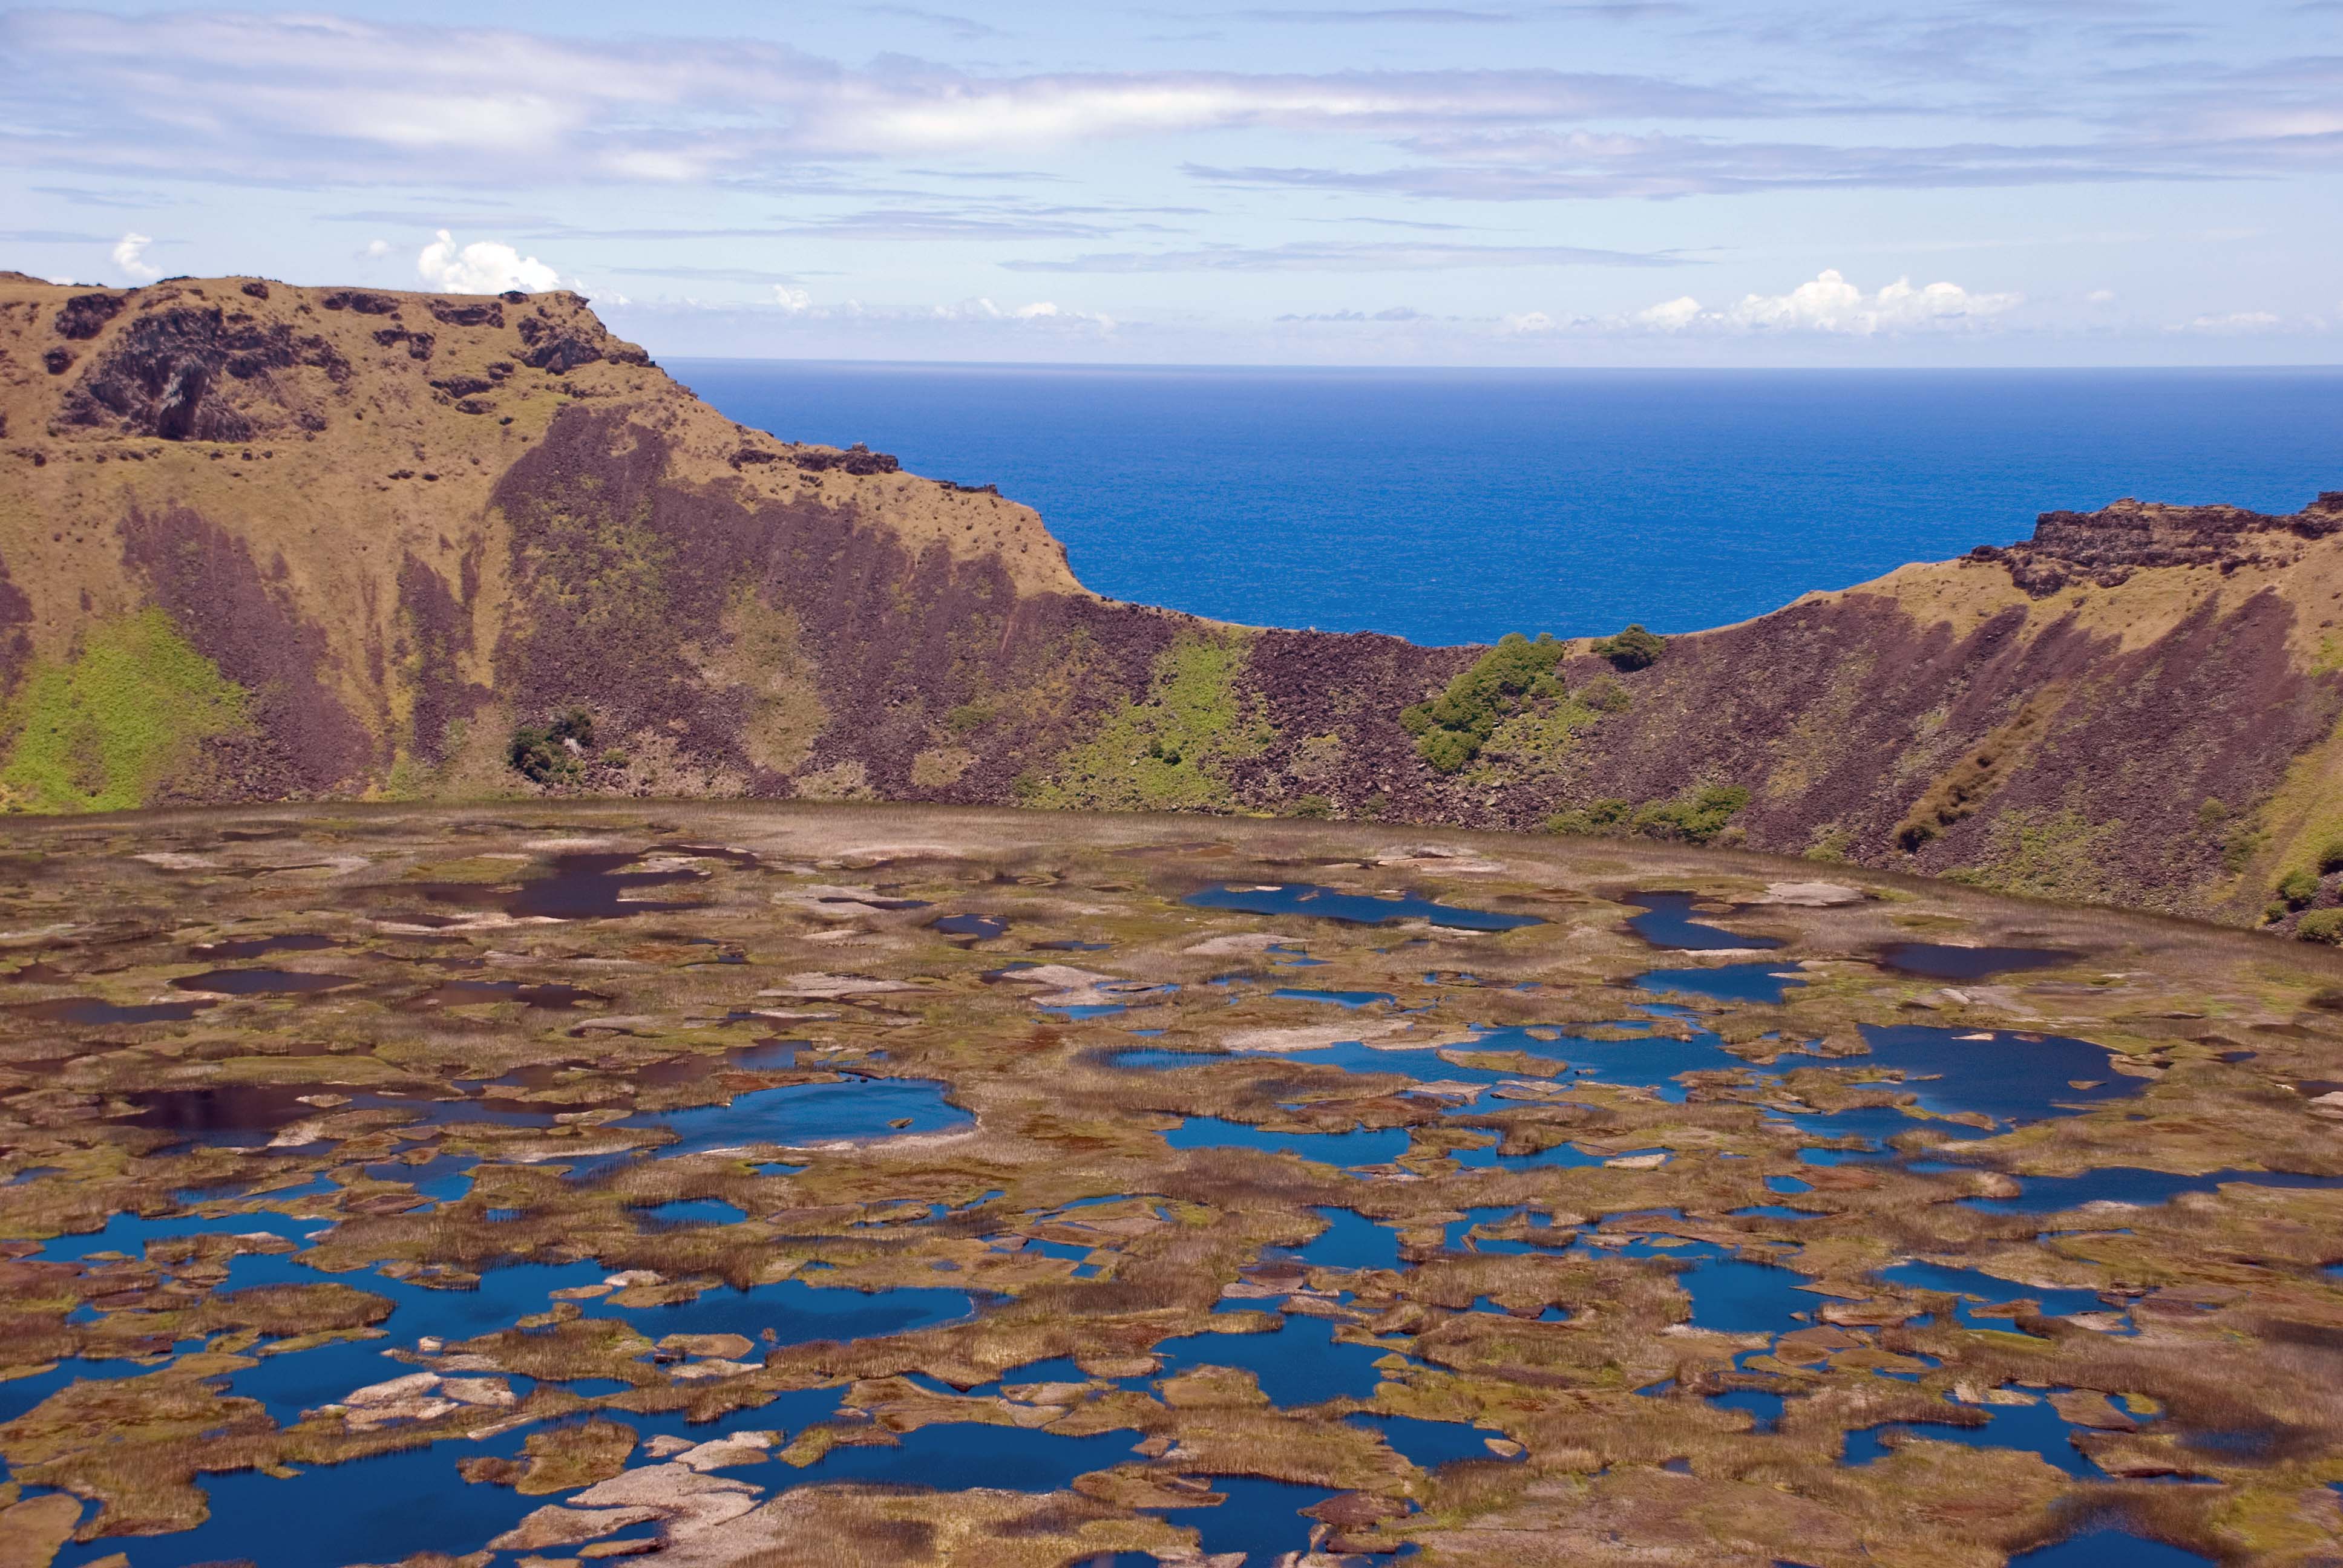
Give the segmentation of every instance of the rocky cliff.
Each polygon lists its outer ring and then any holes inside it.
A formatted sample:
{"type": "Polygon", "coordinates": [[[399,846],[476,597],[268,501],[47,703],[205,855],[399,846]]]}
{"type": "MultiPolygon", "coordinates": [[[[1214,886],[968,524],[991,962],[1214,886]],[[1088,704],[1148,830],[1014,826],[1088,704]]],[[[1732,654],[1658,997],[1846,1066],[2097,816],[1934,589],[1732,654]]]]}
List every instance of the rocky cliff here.
{"type": "Polygon", "coordinates": [[[465,297],[297,287],[253,278],[176,279],[134,290],[69,289],[8,274],[0,286],[0,796],[14,809],[76,810],[184,800],[578,793],[857,798],[1342,816],[1703,839],[1959,876],[2008,889],[2252,920],[2291,872],[2288,925],[2339,898],[2320,852],[2342,833],[2343,496],[2288,517],[2121,502],[2098,514],[2049,513],[2030,543],[1925,566],[1654,649],[1583,641],[1429,649],[1383,637],[1247,629],[1102,599],[1082,589],[1037,516],[991,492],[910,477],[883,454],[794,445],[723,419],[565,294],[465,297]]]}

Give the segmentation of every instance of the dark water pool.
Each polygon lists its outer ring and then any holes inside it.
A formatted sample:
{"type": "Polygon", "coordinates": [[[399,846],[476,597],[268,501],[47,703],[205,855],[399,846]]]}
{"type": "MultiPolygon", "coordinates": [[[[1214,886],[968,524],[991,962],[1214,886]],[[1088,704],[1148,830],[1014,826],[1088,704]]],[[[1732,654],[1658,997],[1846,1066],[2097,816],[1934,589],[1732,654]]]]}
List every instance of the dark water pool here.
{"type": "Polygon", "coordinates": [[[989,940],[1003,936],[1010,928],[1010,921],[1002,917],[972,913],[942,915],[932,922],[932,929],[944,935],[976,940],[989,940]]]}
{"type": "MultiPolygon", "coordinates": [[[[2329,1189],[2343,1186],[2343,1178],[2228,1169],[2191,1176],[2130,1167],[2107,1167],[2067,1176],[2016,1176],[2023,1191],[2016,1197],[2004,1199],[1966,1198],[1961,1205],[1993,1214],[2045,1214],[2099,1201],[2156,1206],[2183,1193],[2209,1192],[2227,1182],[2288,1189],[2329,1189]]],[[[1976,1168],[1932,1161],[1915,1164],[1911,1169],[1925,1173],[1958,1171],[1976,1168]]]]}
{"type": "MultiPolygon", "coordinates": [[[[1976,1298],[1986,1303],[2006,1304],[2027,1299],[2036,1302],[2044,1316],[2060,1316],[2108,1310],[2096,1290],[2036,1287],[2004,1280],[1979,1271],[1915,1261],[1875,1271],[1879,1279],[1912,1289],[1947,1293],[1957,1297],[1976,1298]]],[[[1969,1303],[1964,1300],[1956,1309],[1963,1326],[2007,1329],[2008,1319],[1973,1319],[1969,1303]]]]}
{"type": "MultiPolygon", "coordinates": [[[[644,858],[633,852],[580,852],[556,854],[514,888],[470,882],[394,883],[361,890],[371,912],[387,900],[405,899],[464,909],[491,908],[514,917],[566,920],[605,919],[671,912],[699,907],[693,902],[665,901],[639,896],[644,889],[706,880],[708,873],[691,867],[635,872],[626,869],[644,858]]],[[[431,924],[434,917],[409,917],[412,923],[431,924]]]]}
{"type": "Polygon", "coordinates": [[[615,1125],[628,1129],[665,1127],[678,1134],[678,1141],[656,1151],[666,1156],[756,1144],[806,1145],[882,1138],[904,1132],[930,1132],[970,1124],[971,1114],[947,1101],[945,1084],[930,1080],[868,1078],[751,1091],[735,1097],[730,1104],[632,1116],[615,1125]]]}
{"type": "Polygon", "coordinates": [[[1919,977],[1954,980],[1973,980],[1987,979],[1999,974],[2055,966],[2071,961],[2081,955],[2068,950],[2028,948],[1970,946],[1920,942],[1891,943],[1878,950],[1879,963],[1896,971],[1919,977]]]}
{"type": "Polygon", "coordinates": [[[181,1141],[217,1147],[254,1147],[270,1142],[277,1134],[298,1122],[354,1111],[399,1111],[412,1113],[410,1120],[417,1125],[444,1125],[465,1121],[490,1121],[508,1125],[544,1127],[556,1126],[555,1114],[464,1098],[429,1099],[352,1091],[331,1084],[273,1084],[222,1083],[129,1095],[136,1113],[113,1120],[110,1124],[179,1133],[181,1141]],[[303,1097],[329,1094],[346,1097],[348,1103],[320,1107],[307,1103],[303,1097]]]}
{"type": "Polygon", "coordinates": [[[1286,988],[1279,988],[1271,993],[1273,998],[1322,1002],[1353,1010],[1377,1004],[1393,1004],[1396,999],[1389,993],[1364,991],[1339,991],[1286,988]]]}
{"type": "Polygon", "coordinates": [[[2105,1473],[2069,1440],[2076,1429],[2061,1418],[2046,1398],[2030,1404],[1969,1406],[1986,1416],[1985,1423],[1974,1426],[1926,1422],[1898,1423],[1848,1432],[1843,1462],[1850,1466],[1867,1464],[1884,1457],[1890,1449],[1885,1438],[1908,1436],[1977,1447],[2013,1449],[2033,1452],[2066,1473],[2079,1479],[2106,1479],[2105,1473]]]}
{"type": "Polygon", "coordinates": [[[695,907],[690,902],[663,902],[629,897],[644,889],[707,879],[707,872],[687,868],[653,871],[629,871],[625,869],[642,858],[633,853],[564,853],[553,857],[549,871],[526,881],[505,900],[506,911],[516,916],[565,919],[599,919],[670,911],[695,907]]]}
{"type": "Polygon", "coordinates": [[[74,1261],[101,1251],[114,1251],[142,1258],[148,1242],[207,1234],[266,1233],[296,1241],[330,1228],[335,1221],[326,1217],[305,1217],[272,1212],[254,1212],[215,1217],[192,1214],[150,1218],[130,1213],[113,1213],[100,1231],[56,1237],[42,1242],[37,1257],[44,1261],[74,1261]]]}
{"type": "Polygon", "coordinates": [[[1397,1160],[1407,1149],[1411,1136],[1405,1128],[1376,1130],[1359,1128],[1339,1133],[1276,1131],[1213,1117],[1192,1116],[1161,1135],[1172,1148],[1185,1150],[1227,1148],[1292,1153],[1302,1159],[1342,1167],[1384,1163],[1397,1160]]]}
{"type": "Polygon", "coordinates": [[[2010,1559],[2012,1568],[2216,1568],[2215,1560],[2115,1528],[2097,1529],[2010,1559]]]}
{"type": "Polygon", "coordinates": [[[1654,946],[1682,950],[1707,950],[1742,949],[1771,950],[1784,945],[1776,939],[1736,933],[1694,919],[1699,895],[1680,891],[1647,890],[1627,894],[1622,901],[1643,908],[1647,912],[1629,919],[1627,928],[1654,946]]]}
{"type": "Polygon", "coordinates": [[[1376,1346],[1337,1341],[1332,1320],[1300,1314],[1283,1315],[1282,1328],[1272,1332],[1209,1332],[1163,1341],[1154,1347],[1163,1364],[1159,1376],[1167,1378],[1201,1366],[1232,1367],[1253,1372],[1263,1393],[1281,1409],[1297,1409],[1343,1397],[1370,1399],[1382,1378],[1374,1363],[1391,1352],[1376,1346]]]}
{"type": "Polygon", "coordinates": [[[610,1000],[606,995],[559,983],[531,984],[515,980],[457,980],[444,983],[422,993],[414,1000],[423,1005],[466,1006],[518,1000],[528,1008],[545,1010],[566,1010],[610,1000]]]}
{"type": "Polygon", "coordinates": [[[1437,926],[1480,931],[1503,931],[1544,922],[1538,917],[1473,910],[1442,904],[1415,895],[1387,898],[1352,894],[1319,885],[1292,884],[1266,887],[1240,887],[1219,883],[1189,896],[1184,901],[1193,906],[1269,915],[1292,915],[1334,920],[1355,924],[1380,924],[1401,920],[1423,919],[1437,926]]]}
{"type": "Polygon", "coordinates": [[[1243,1553],[1246,1563],[1271,1563],[1306,1546],[1313,1521],[1300,1513],[1335,1494],[1328,1489],[1247,1476],[1217,1476],[1207,1478],[1222,1501],[1214,1505],[1163,1511],[1168,1522],[1197,1529],[1204,1554],[1243,1553]]]}
{"type": "Polygon", "coordinates": [[[173,989],[232,995],[300,995],[338,990],[361,983],[357,978],[326,973],[261,969],[217,970],[178,978],[168,982],[173,989]]]}
{"type": "Polygon", "coordinates": [[[759,1342],[749,1358],[760,1358],[766,1344],[761,1334],[769,1328],[782,1346],[819,1340],[847,1341],[909,1332],[972,1318],[977,1309],[973,1298],[960,1291],[903,1287],[871,1293],[850,1289],[821,1289],[795,1279],[740,1291],[719,1286],[688,1302],[641,1308],[622,1308],[600,1300],[583,1303],[588,1316],[622,1318],[653,1342],[670,1334],[739,1333],[759,1342]]]}
{"type": "Polygon", "coordinates": [[[1789,989],[1808,983],[1795,970],[1777,963],[1758,961],[1692,968],[1656,970],[1639,974],[1633,982],[1637,988],[1656,993],[1687,993],[1715,1000],[1779,1005],[1789,989]]]}
{"type": "Polygon", "coordinates": [[[1764,1390],[1742,1389],[1708,1396],[1705,1402],[1715,1409],[1745,1412],[1753,1417],[1755,1432],[1766,1433],[1778,1430],[1785,1402],[1785,1394],[1764,1390]]]}
{"type": "Polygon", "coordinates": [[[1380,1433],[1393,1449],[1413,1466],[1429,1471],[1447,1463],[1471,1460],[1488,1461],[1494,1457],[1483,1440],[1502,1434],[1462,1422],[1433,1421],[1412,1417],[1362,1412],[1345,1418],[1346,1424],[1380,1433]]]}
{"type": "Polygon", "coordinates": [[[203,960],[244,960],[287,951],[313,951],[337,949],[344,945],[334,939],[317,933],[284,933],[258,938],[229,940],[195,946],[188,950],[196,957],[203,960]]]}
{"type": "Polygon", "coordinates": [[[178,1568],[245,1560],[259,1568],[338,1568],[354,1562],[393,1562],[422,1551],[462,1553],[478,1549],[549,1498],[519,1496],[510,1488],[466,1483],[455,1468],[459,1459],[482,1455],[510,1458],[518,1454],[527,1433],[518,1431],[480,1442],[438,1443],[336,1465],[307,1467],[297,1477],[281,1481],[256,1471],[197,1476],[197,1483],[210,1497],[210,1518],[194,1529],[151,1537],[105,1537],[85,1543],[69,1543],[56,1558],[57,1568],[72,1568],[128,1548],[139,1568],[178,1568]]]}
{"type": "Polygon", "coordinates": [[[1791,1270],[1726,1256],[1703,1256],[1677,1279],[1692,1299],[1690,1322],[1695,1327],[1730,1333],[1783,1332],[1798,1326],[1801,1318],[1811,1313],[1823,1299],[1802,1288],[1808,1279],[1791,1270]]]}
{"type": "Polygon", "coordinates": [[[1350,1210],[1321,1206],[1314,1211],[1329,1222],[1325,1231],[1300,1248],[1271,1248],[1263,1256],[1300,1262],[1309,1266],[1351,1270],[1397,1270],[1402,1266],[1399,1232],[1350,1210]]]}
{"type": "MultiPolygon", "coordinates": [[[[1481,1030],[1478,1041],[1449,1049],[1494,1052],[1516,1051],[1541,1060],[1564,1062],[1605,1082],[1650,1085],[1670,1101],[1681,1102],[1685,1091],[1672,1081],[1683,1071],[1739,1070],[1748,1064],[1721,1049],[1714,1036],[1704,1033],[1682,1040],[1657,1034],[1607,1041],[1566,1035],[1549,1039],[1520,1027],[1481,1030]]],[[[1103,1059],[1108,1065],[1131,1069],[1170,1070],[1256,1058],[1335,1068],[1350,1072],[1396,1074],[1419,1080],[1493,1085],[1519,1077],[1516,1073],[1449,1061],[1434,1049],[1393,1049],[1353,1040],[1282,1052],[1202,1052],[1145,1048],[1115,1050],[1103,1059]]]]}
{"type": "Polygon", "coordinates": [[[748,1218],[745,1211],[730,1202],[719,1199],[677,1200],[661,1203],[630,1208],[629,1213],[648,1227],[666,1229],[693,1226],[730,1224],[748,1218]]]}
{"type": "Polygon", "coordinates": [[[1980,1111],[2003,1123],[2019,1124],[2046,1119],[2070,1106],[2084,1106],[2137,1095],[2143,1081],[2115,1072],[2109,1049],[2071,1037],[2048,1036],[2027,1039],[2000,1031],[1983,1040],[1962,1038],[1972,1031],[1920,1025],[1861,1025],[1859,1030],[1871,1050],[1867,1057],[1850,1059],[1851,1063],[1900,1069],[1922,1106],[1937,1113],[1980,1111]]]}

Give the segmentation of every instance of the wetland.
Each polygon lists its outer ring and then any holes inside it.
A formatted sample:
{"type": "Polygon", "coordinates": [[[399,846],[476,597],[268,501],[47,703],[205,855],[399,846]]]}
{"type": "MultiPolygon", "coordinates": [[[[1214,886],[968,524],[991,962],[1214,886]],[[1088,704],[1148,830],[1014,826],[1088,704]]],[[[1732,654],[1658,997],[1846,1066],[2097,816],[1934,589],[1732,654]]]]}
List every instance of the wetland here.
{"type": "Polygon", "coordinates": [[[1661,1563],[1691,1564],[2316,1563],[2343,1550],[2343,960],[2245,934],[1730,852],[1289,822],[1052,817],[1047,841],[1004,810],[618,804],[463,809],[341,807],[0,823],[0,1561],[39,1568],[339,1568],[354,1563],[549,1568],[649,1553],[684,1565],[1661,1563]]]}

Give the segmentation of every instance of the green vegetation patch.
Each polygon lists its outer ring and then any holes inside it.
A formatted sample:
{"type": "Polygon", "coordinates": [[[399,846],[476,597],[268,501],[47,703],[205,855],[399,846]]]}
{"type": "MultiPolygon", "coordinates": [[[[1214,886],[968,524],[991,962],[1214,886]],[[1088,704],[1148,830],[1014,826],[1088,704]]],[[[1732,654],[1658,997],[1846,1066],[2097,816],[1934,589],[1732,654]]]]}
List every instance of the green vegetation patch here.
{"type": "Polygon", "coordinates": [[[5,713],[6,761],[0,769],[0,804],[12,810],[54,813],[129,809],[146,803],[204,739],[239,730],[246,723],[246,692],[190,645],[161,608],[153,608],[87,628],[79,650],[67,664],[39,664],[30,672],[5,713]]]}
{"type": "Polygon", "coordinates": [[[1148,692],[1108,718],[1094,739],[1063,754],[1051,777],[1020,782],[1021,803],[1042,808],[1158,810],[1232,809],[1236,803],[1226,773],[1228,763],[1262,755],[1275,738],[1262,702],[1238,690],[1237,678],[1247,656],[1246,641],[1233,634],[1182,636],[1156,659],[1148,692]]]}
{"type": "Polygon", "coordinates": [[[583,709],[573,709],[541,725],[523,725],[515,730],[508,746],[508,762],[513,769],[538,784],[554,784],[572,781],[583,774],[585,750],[592,746],[595,737],[593,719],[583,709]]]}
{"type": "Polygon", "coordinates": [[[1415,738],[1416,750],[1437,772],[1458,773],[1479,756],[1501,726],[1517,715],[1564,698],[1566,690],[1556,668],[1566,646],[1544,633],[1534,642],[1519,633],[1511,633],[1452,680],[1440,697],[1405,709],[1400,716],[1403,727],[1415,738]]]}
{"type": "Polygon", "coordinates": [[[1547,820],[1547,830],[1557,834],[1604,837],[1634,836],[1706,844],[1715,842],[1725,834],[1734,817],[1748,805],[1751,792],[1742,786],[1710,784],[1694,788],[1671,799],[1634,803],[1619,799],[1605,799],[1555,814],[1547,820]]]}
{"type": "Polygon", "coordinates": [[[2121,821],[2093,821],[2071,808],[2054,813],[2039,809],[2012,809],[1993,823],[1986,859],[1979,866],[1956,868],[1946,872],[1946,879],[2020,895],[2079,902],[2104,901],[2116,892],[2107,852],[2126,830],[2121,821]]]}
{"type": "Polygon", "coordinates": [[[1641,669],[1654,664],[1664,651],[1667,639],[1648,630],[1639,623],[1630,625],[1619,633],[1591,644],[1590,652],[1613,663],[1615,668],[1626,670],[1641,669]]]}

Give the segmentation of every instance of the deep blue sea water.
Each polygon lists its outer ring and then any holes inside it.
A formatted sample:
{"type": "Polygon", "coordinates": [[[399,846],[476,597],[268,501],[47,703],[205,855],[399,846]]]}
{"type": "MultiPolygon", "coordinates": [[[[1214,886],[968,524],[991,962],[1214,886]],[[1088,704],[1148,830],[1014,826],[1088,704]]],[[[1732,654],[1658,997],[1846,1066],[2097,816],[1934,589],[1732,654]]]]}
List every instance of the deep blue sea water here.
{"type": "Polygon", "coordinates": [[[2025,538],[2040,510],[2097,508],[2122,496],[2289,512],[2343,483],[2343,369],[2006,371],[1625,371],[1099,368],[681,360],[668,368],[729,417],[789,438],[893,451],[913,473],[1000,488],[1041,511],[1087,586],[1108,595],[1252,624],[1382,630],[1432,643],[1492,640],[1507,630],[1606,633],[1633,619],[1666,633],[1727,623],[1777,608],[1808,589],[1843,588],[1905,564],[2025,538]]]}

